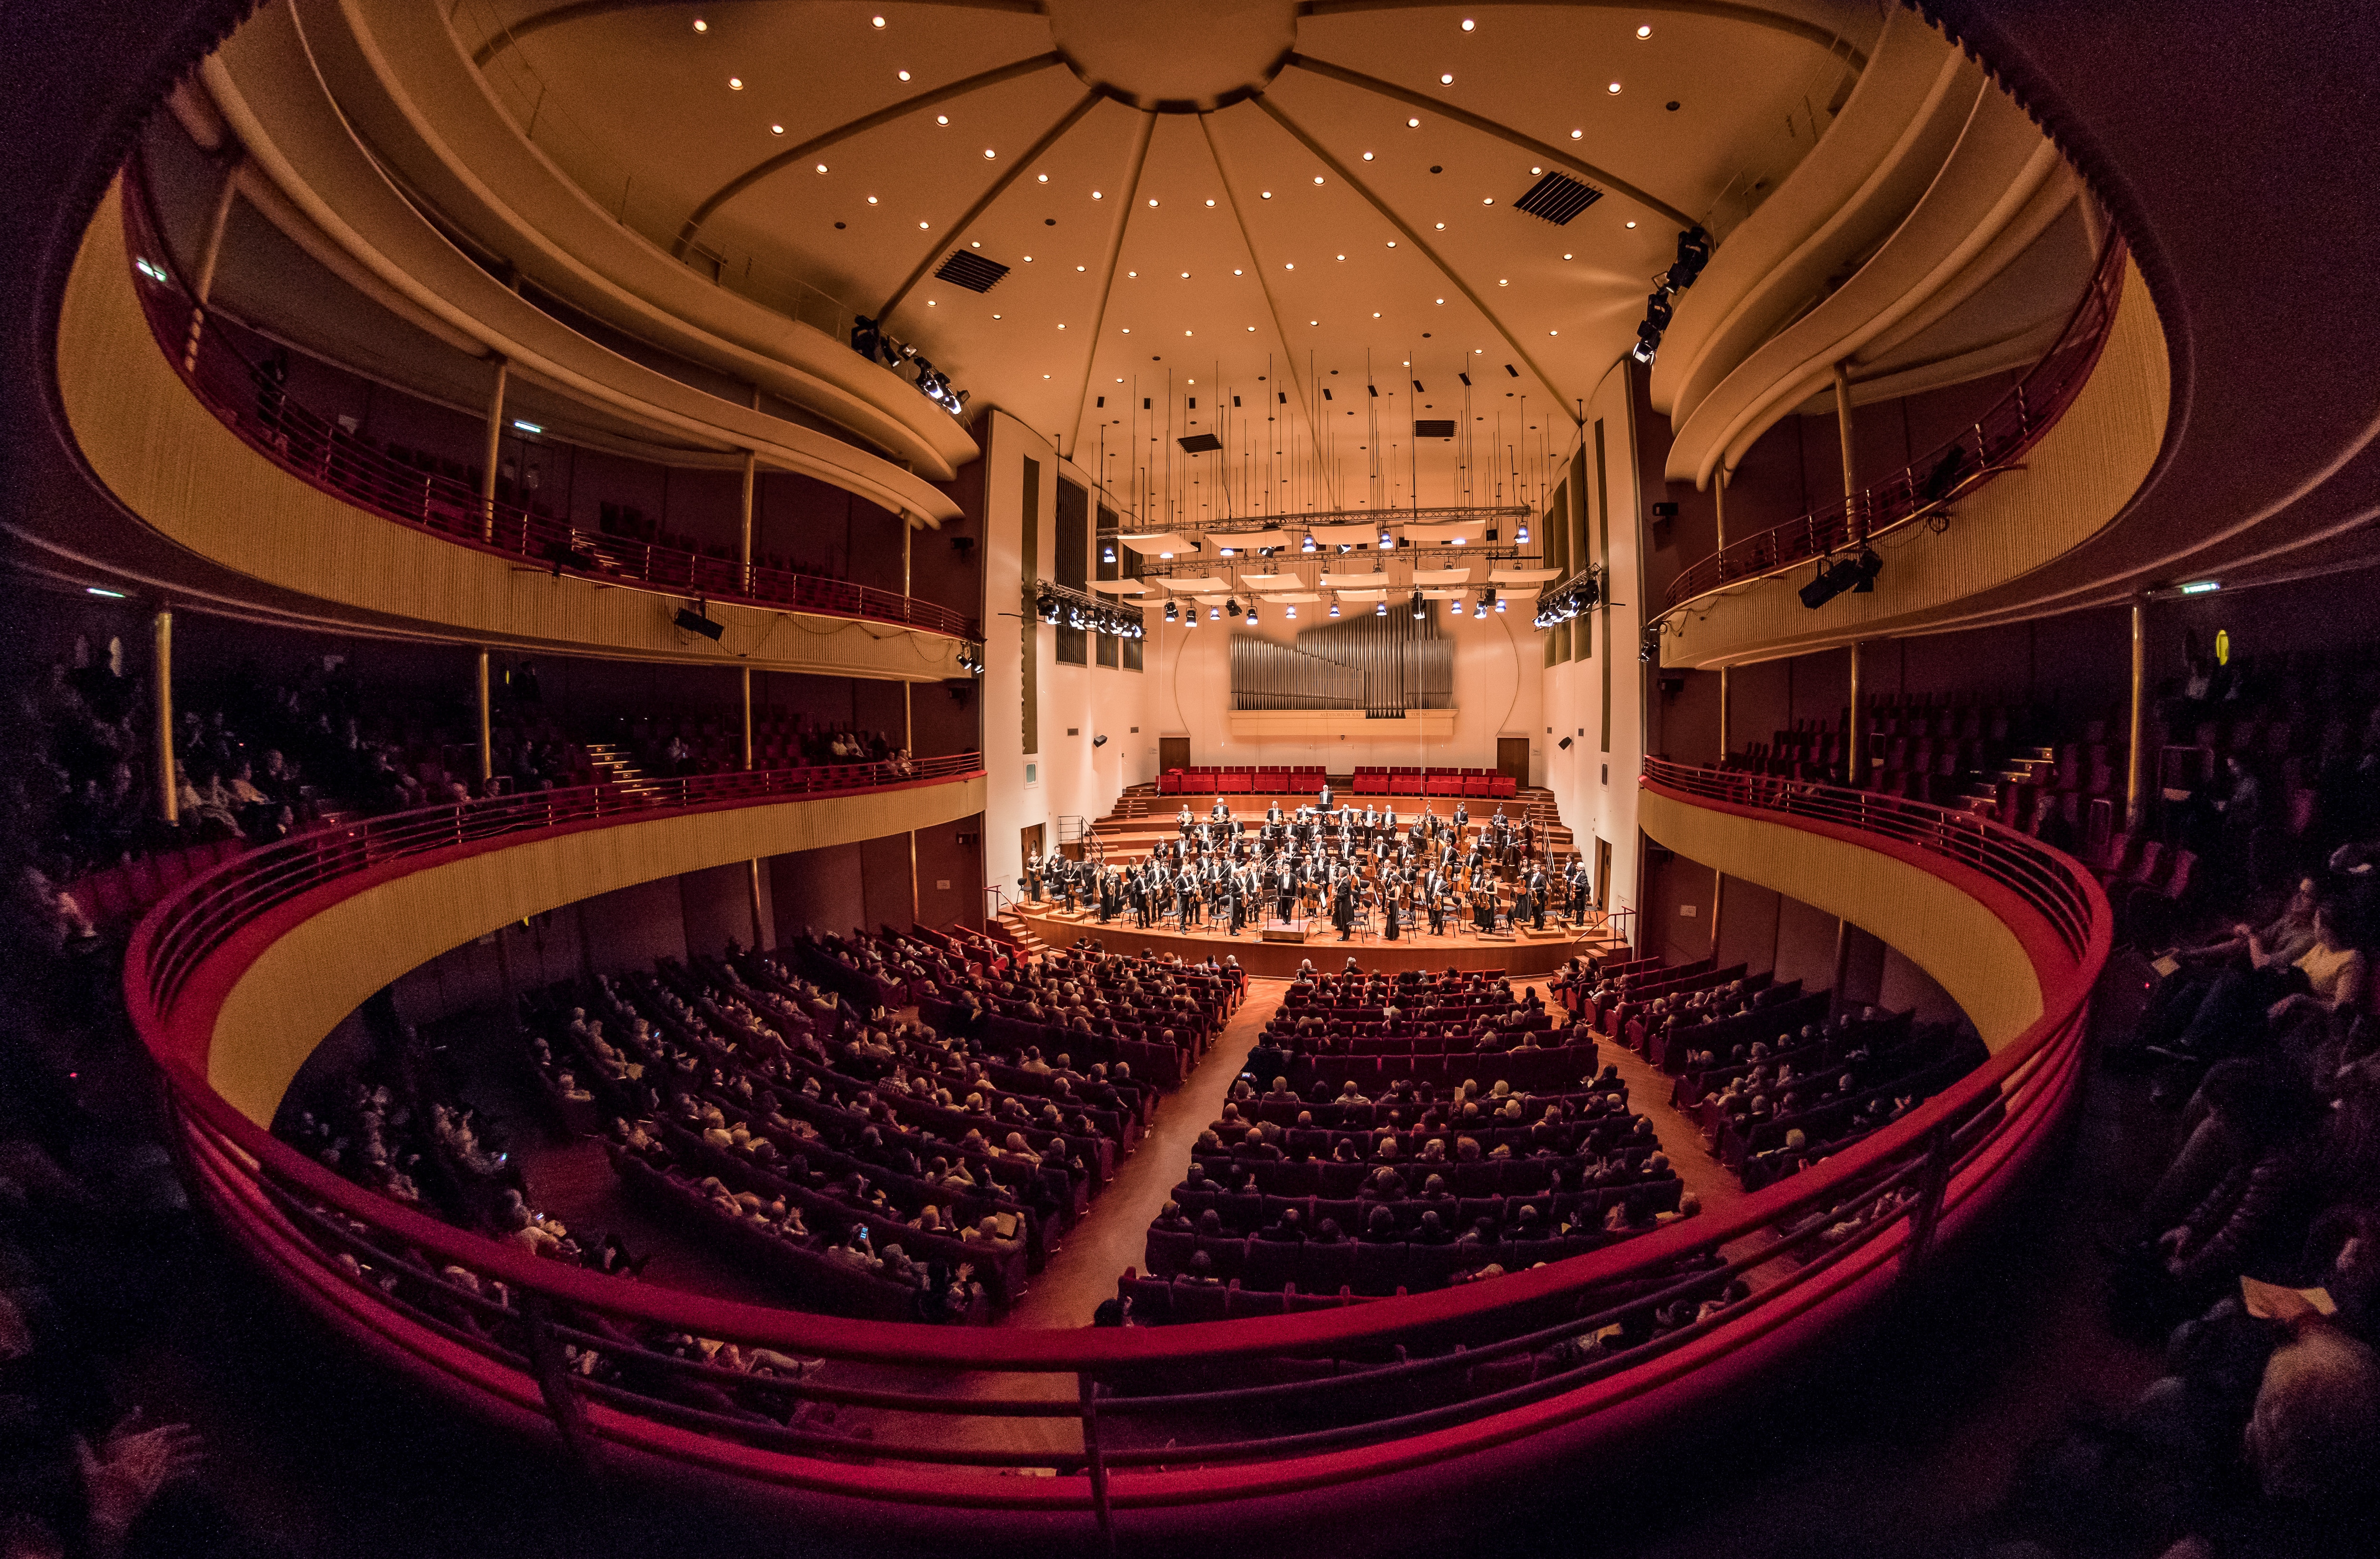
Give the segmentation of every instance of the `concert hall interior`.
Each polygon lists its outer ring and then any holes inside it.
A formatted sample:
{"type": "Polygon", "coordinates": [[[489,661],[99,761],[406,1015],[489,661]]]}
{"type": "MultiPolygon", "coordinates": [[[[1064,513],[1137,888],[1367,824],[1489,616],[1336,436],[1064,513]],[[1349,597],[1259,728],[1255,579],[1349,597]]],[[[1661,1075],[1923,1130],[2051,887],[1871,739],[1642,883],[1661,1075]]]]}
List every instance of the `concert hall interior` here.
{"type": "Polygon", "coordinates": [[[2380,199],[2353,151],[2380,138],[2380,6],[2180,0],[28,0],[0,8],[4,669],[15,738],[0,746],[14,954],[0,992],[0,1559],[455,1554],[1577,1554],[1774,1559],[2274,1559],[2380,1551],[2380,199]]]}

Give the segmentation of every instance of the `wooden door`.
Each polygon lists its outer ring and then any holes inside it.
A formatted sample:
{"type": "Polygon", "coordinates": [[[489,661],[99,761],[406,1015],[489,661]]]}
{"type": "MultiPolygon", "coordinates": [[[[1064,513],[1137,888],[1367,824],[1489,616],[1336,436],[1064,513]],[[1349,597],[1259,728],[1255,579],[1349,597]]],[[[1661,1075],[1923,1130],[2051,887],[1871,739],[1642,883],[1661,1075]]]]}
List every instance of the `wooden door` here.
{"type": "Polygon", "coordinates": [[[1190,749],[1190,739],[1185,736],[1160,736],[1159,773],[1173,769],[1185,769],[1191,767],[1190,749]]]}
{"type": "Polygon", "coordinates": [[[1612,847],[1609,841],[1598,837],[1595,840],[1595,860],[1591,890],[1592,903],[1597,911],[1609,908],[1609,884],[1612,857],[1612,847]]]}
{"type": "Polygon", "coordinates": [[[1497,742],[1497,770],[1499,774],[1512,777],[1519,786],[1526,787],[1530,782],[1531,740],[1524,737],[1498,737],[1497,742]]]}
{"type": "Polygon", "coordinates": [[[1045,826],[1040,823],[1020,828],[1020,843],[1023,859],[1038,859],[1044,852],[1045,826]]]}

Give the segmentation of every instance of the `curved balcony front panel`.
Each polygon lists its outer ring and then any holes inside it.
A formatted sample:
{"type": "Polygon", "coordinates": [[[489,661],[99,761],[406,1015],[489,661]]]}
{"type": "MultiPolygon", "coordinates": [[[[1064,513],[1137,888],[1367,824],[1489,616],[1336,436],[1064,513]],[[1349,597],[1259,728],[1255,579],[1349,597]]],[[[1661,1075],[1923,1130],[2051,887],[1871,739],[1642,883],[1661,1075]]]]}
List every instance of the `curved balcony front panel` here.
{"type": "Polygon", "coordinates": [[[735,592],[737,565],[638,544],[603,555],[613,541],[481,502],[416,472],[383,471],[285,396],[264,407],[251,383],[194,384],[166,355],[167,337],[136,288],[152,289],[164,317],[188,302],[171,282],[136,272],[127,246],[126,182],[119,178],[84,237],[59,320],[57,369],[61,405],[84,461],[129,513],[178,546],[237,574],[409,631],[466,637],[480,643],[636,659],[740,662],[759,669],[917,682],[968,676],[959,659],[971,625],[945,609],[833,581],[755,570],[756,593],[735,592]],[[676,610],[699,597],[725,631],[714,645],[674,626],[676,610]]]}
{"type": "MultiPolygon", "coordinates": [[[[750,846],[742,824],[781,804],[765,799],[616,821],[583,816],[476,839],[480,807],[443,810],[434,825],[453,834],[391,860],[337,848],[256,854],[188,886],[144,921],[127,960],[128,996],[142,1036],[164,1069],[202,1197],[279,1283],[369,1356],[495,1424],[542,1435],[551,1422],[606,1464],[856,1533],[935,1540],[944,1552],[989,1552],[1026,1540],[1097,1553],[1113,1541],[1178,1541],[1277,1532],[1286,1521],[1427,1521],[1511,1479],[1614,1479],[1844,1332],[2025,1178],[2078,1095],[2087,991],[2108,949],[2108,908],[2088,874],[2030,839],[1902,804],[1857,841],[1941,884],[1920,891],[2022,951],[2039,1014],[1995,1014],[1996,1051],[1981,1067],[1894,1124],[1747,1199],[1733,1215],[1698,1216],[1594,1252],[1457,1288],[1275,1317],[1144,1329],[982,1330],[841,1320],[716,1300],[601,1276],[457,1230],[345,1181],[260,1127],[301,1050],[405,958],[452,940],[421,924],[437,883],[489,895],[467,923],[750,846]],[[832,1429],[808,1417],[736,1418],[535,1365],[564,1341],[707,1384],[706,1366],[640,1349],[649,1328],[734,1340],[828,1360],[827,1367],[769,1383],[784,1403],[834,1406],[832,1429]],[[1633,1313],[1748,1273],[1751,1298],[1642,1346],[1598,1357],[1557,1350],[1633,1313]],[[469,1296],[435,1275],[447,1263],[503,1282],[505,1297],[469,1296]],[[395,946],[347,969],[341,949],[386,930],[395,946]]],[[[1704,796],[1739,777],[1664,767],[1645,786],[1675,805],[1826,837],[1864,831],[1825,813],[1843,802],[1811,790],[1704,796]]]]}

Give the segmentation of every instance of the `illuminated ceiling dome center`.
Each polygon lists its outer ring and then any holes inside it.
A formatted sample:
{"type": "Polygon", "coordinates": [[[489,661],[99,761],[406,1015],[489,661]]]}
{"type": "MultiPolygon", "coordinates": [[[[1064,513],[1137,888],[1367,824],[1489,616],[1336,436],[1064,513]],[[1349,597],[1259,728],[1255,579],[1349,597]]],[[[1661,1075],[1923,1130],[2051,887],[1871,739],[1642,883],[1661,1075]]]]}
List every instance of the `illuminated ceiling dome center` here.
{"type": "Polygon", "coordinates": [[[1074,72],[1097,91],[1147,111],[1183,113],[1207,110],[1260,94],[1286,64],[1296,41],[1296,0],[1212,0],[1192,8],[1120,3],[1116,0],[1050,0],[1045,8],[1057,48],[1074,72]]]}

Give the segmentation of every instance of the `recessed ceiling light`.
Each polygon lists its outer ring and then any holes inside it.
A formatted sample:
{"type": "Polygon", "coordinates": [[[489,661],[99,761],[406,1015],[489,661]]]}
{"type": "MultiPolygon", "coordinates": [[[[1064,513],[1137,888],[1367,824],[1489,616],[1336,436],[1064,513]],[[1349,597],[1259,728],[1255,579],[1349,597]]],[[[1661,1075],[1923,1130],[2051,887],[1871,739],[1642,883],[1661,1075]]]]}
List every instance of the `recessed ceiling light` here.
{"type": "Polygon", "coordinates": [[[986,148],[983,155],[988,159],[991,159],[995,157],[995,151],[990,148],[986,148]]]}
{"type": "Polygon", "coordinates": [[[1583,129],[1578,128],[1574,128],[1571,133],[1571,139],[1576,139],[1583,138],[1583,129]]]}
{"type": "Polygon", "coordinates": [[[1151,207],[1155,207],[1160,203],[1156,198],[1150,198],[1147,203],[1151,207]]]}
{"type": "Polygon", "coordinates": [[[926,229],[929,227],[929,223],[920,220],[919,226],[921,230],[926,229]]]}
{"type": "Polygon", "coordinates": [[[1285,262],[1285,269],[1294,271],[1294,262],[1285,262]]]}
{"type": "Polygon", "coordinates": [[[1387,242],[1387,247],[1392,248],[1398,246],[1396,240],[1390,240],[1387,242]]]}
{"type": "Polygon", "coordinates": [[[744,86],[740,77],[730,77],[728,84],[732,90],[741,91],[744,86]]]}
{"type": "Polygon", "coordinates": [[[1189,279],[1191,272],[1184,272],[1180,273],[1181,279],[1189,279]]]}
{"type": "Polygon", "coordinates": [[[1635,35],[1639,40],[1649,39],[1652,33],[1652,29],[1649,24],[1641,25],[1636,29],[1635,35]]]}
{"type": "Polygon", "coordinates": [[[1417,117],[1409,117],[1408,122],[1408,127],[1419,127],[1420,122],[1417,117]]]}
{"type": "Polygon", "coordinates": [[[1372,317],[1378,319],[1381,317],[1380,313],[1378,311],[1375,311],[1372,317]]]}
{"type": "Polygon", "coordinates": [[[693,20],[693,30],[698,33],[707,32],[707,20],[698,18],[693,20]]]}
{"type": "Polygon", "coordinates": [[[929,307],[937,306],[939,300],[929,299],[929,307]]]}
{"type": "Polygon", "coordinates": [[[1127,271],[1128,277],[1136,278],[1137,273],[1136,271],[1127,271]]]}
{"type": "Polygon", "coordinates": [[[1343,254],[1340,254],[1336,257],[1339,261],[1343,261],[1347,257],[1343,254]]]}
{"type": "Polygon", "coordinates": [[[1494,201],[1492,197],[1485,197],[1483,199],[1483,204],[1488,205],[1492,205],[1494,201]]]}
{"type": "Polygon", "coordinates": [[[1625,226],[1630,229],[1635,228],[1638,225],[1635,220],[1630,220],[1626,222],[1625,226]]]}
{"type": "Polygon", "coordinates": [[[1000,313],[996,313],[992,316],[996,320],[1000,320],[1003,317],[1000,313]]]}
{"type": "Polygon", "coordinates": [[[1317,185],[1321,185],[1326,181],[1322,175],[1315,175],[1313,182],[1317,185]]]}
{"type": "Polygon", "coordinates": [[[1368,151],[1363,153],[1363,160],[1368,161],[1374,160],[1376,154],[1368,151]]]}
{"type": "Polygon", "coordinates": [[[1318,326],[1320,320],[1313,320],[1308,321],[1311,326],[1318,326]]]}
{"type": "Polygon", "coordinates": [[[1078,272],[1086,271],[1086,267],[1078,264],[1076,268],[1078,272]]]}
{"type": "Polygon", "coordinates": [[[1621,91],[1621,83],[1615,80],[1608,84],[1607,91],[1609,94],[1616,95],[1621,91]]]}
{"type": "MultiPolygon", "coordinates": [[[[1184,332],[1185,337],[1193,336],[1194,332],[1189,330],[1185,330],[1184,332]]],[[[1190,381],[1195,383],[1195,381],[1190,381]]]]}
{"type": "Polygon", "coordinates": [[[1213,199],[1209,198],[1205,200],[1206,207],[1211,208],[1215,206],[1216,202],[1213,199]]]}
{"type": "Polygon", "coordinates": [[[1443,305],[1446,300],[1442,297],[1439,297],[1434,301],[1439,305],[1443,305]]]}
{"type": "Polygon", "coordinates": [[[1253,332],[1256,329],[1256,326],[1251,325],[1246,327],[1247,332],[1253,332]]]}
{"type": "Polygon", "coordinates": [[[828,165],[823,163],[820,163],[816,165],[816,172],[820,175],[824,175],[828,173],[828,165]]]}
{"type": "Polygon", "coordinates": [[[947,127],[950,121],[947,115],[937,115],[937,122],[938,126],[947,127]]]}
{"type": "Polygon", "coordinates": [[[1439,79],[1442,85],[1451,85],[1453,80],[1453,76],[1450,73],[1442,73],[1439,79]]]}
{"type": "Polygon", "coordinates": [[[1066,325],[1063,323],[1059,323],[1056,328],[1062,331],[1065,329],[1066,325]]]}
{"type": "Polygon", "coordinates": [[[1235,267],[1232,273],[1236,276],[1244,274],[1243,269],[1235,267]]]}
{"type": "Polygon", "coordinates": [[[1049,182],[1049,176],[1046,173],[1038,175],[1037,181],[1040,183],[1045,183],[1049,182]]]}
{"type": "Polygon", "coordinates": [[[1500,279],[1499,284],[1500,286],[1504,286],[1509,284],[1509,279],[1500,279]]]}
{"type": "Polygon", "coordinates": [[[1549,336],[1559,336],[1559,331],[1557,330],[1549,330],[1549,336]]]}
{"type": "Polygon", "coordinates": [[[981,248],[980,241],[972,241],[971,248],[978,249],[981,248]]]}
{"type": "Polygon", "coordinates": [[[1444,230],[1445,224],[1442,221],[1435,224],[1437,230],[1444,230]]]}
{"type": "Polygon", "coordinates": [[[903,69],[897,72],[898,79],[904,81],[907,81],[911,79],[911,72],[905,69],[903,69]]]}
{"type": "Polygon", "coordinates": [[[1022,257],[1024,261],[1028,263],[1033,261],[1034,257],[1028,254],[1022,257]]]}
{"type": "Polygon", "coordinates": [[[1269,199],[1272,198],[1272,192],[1269,190],[1265,190],[1261,192],[1261,198],[1265,199],[1269,199]]]}
{"type": "Polygon", "coordinates": [[[886,26],[886,18],[880,15],[871,18],[871,25],[876,28],[880,29],[886,26]]]}
{"type": "Polygon", "coordinates": [[[1570,253],[1564,253],[1562,259],[1566,261],[1570,260],[1574,257],[1570,253]]]}
{"type": "Polygon", "coordinates": [[[870,194],[867,199],[868,203],[873,205],[879,203],[878,198],[870,194]]]}
{"type": "Polygon", "coordinates": [[[784,133],[784,127],[781,124],[772,124],[771,127],[772,134],[781,135],[784,133]]]}
{"type": "Polygon", "coordinates": [[[1541,175],[1543,170],[1541,166],[1533,165],[1530,171],[1533,175],[1541,175]]]}

